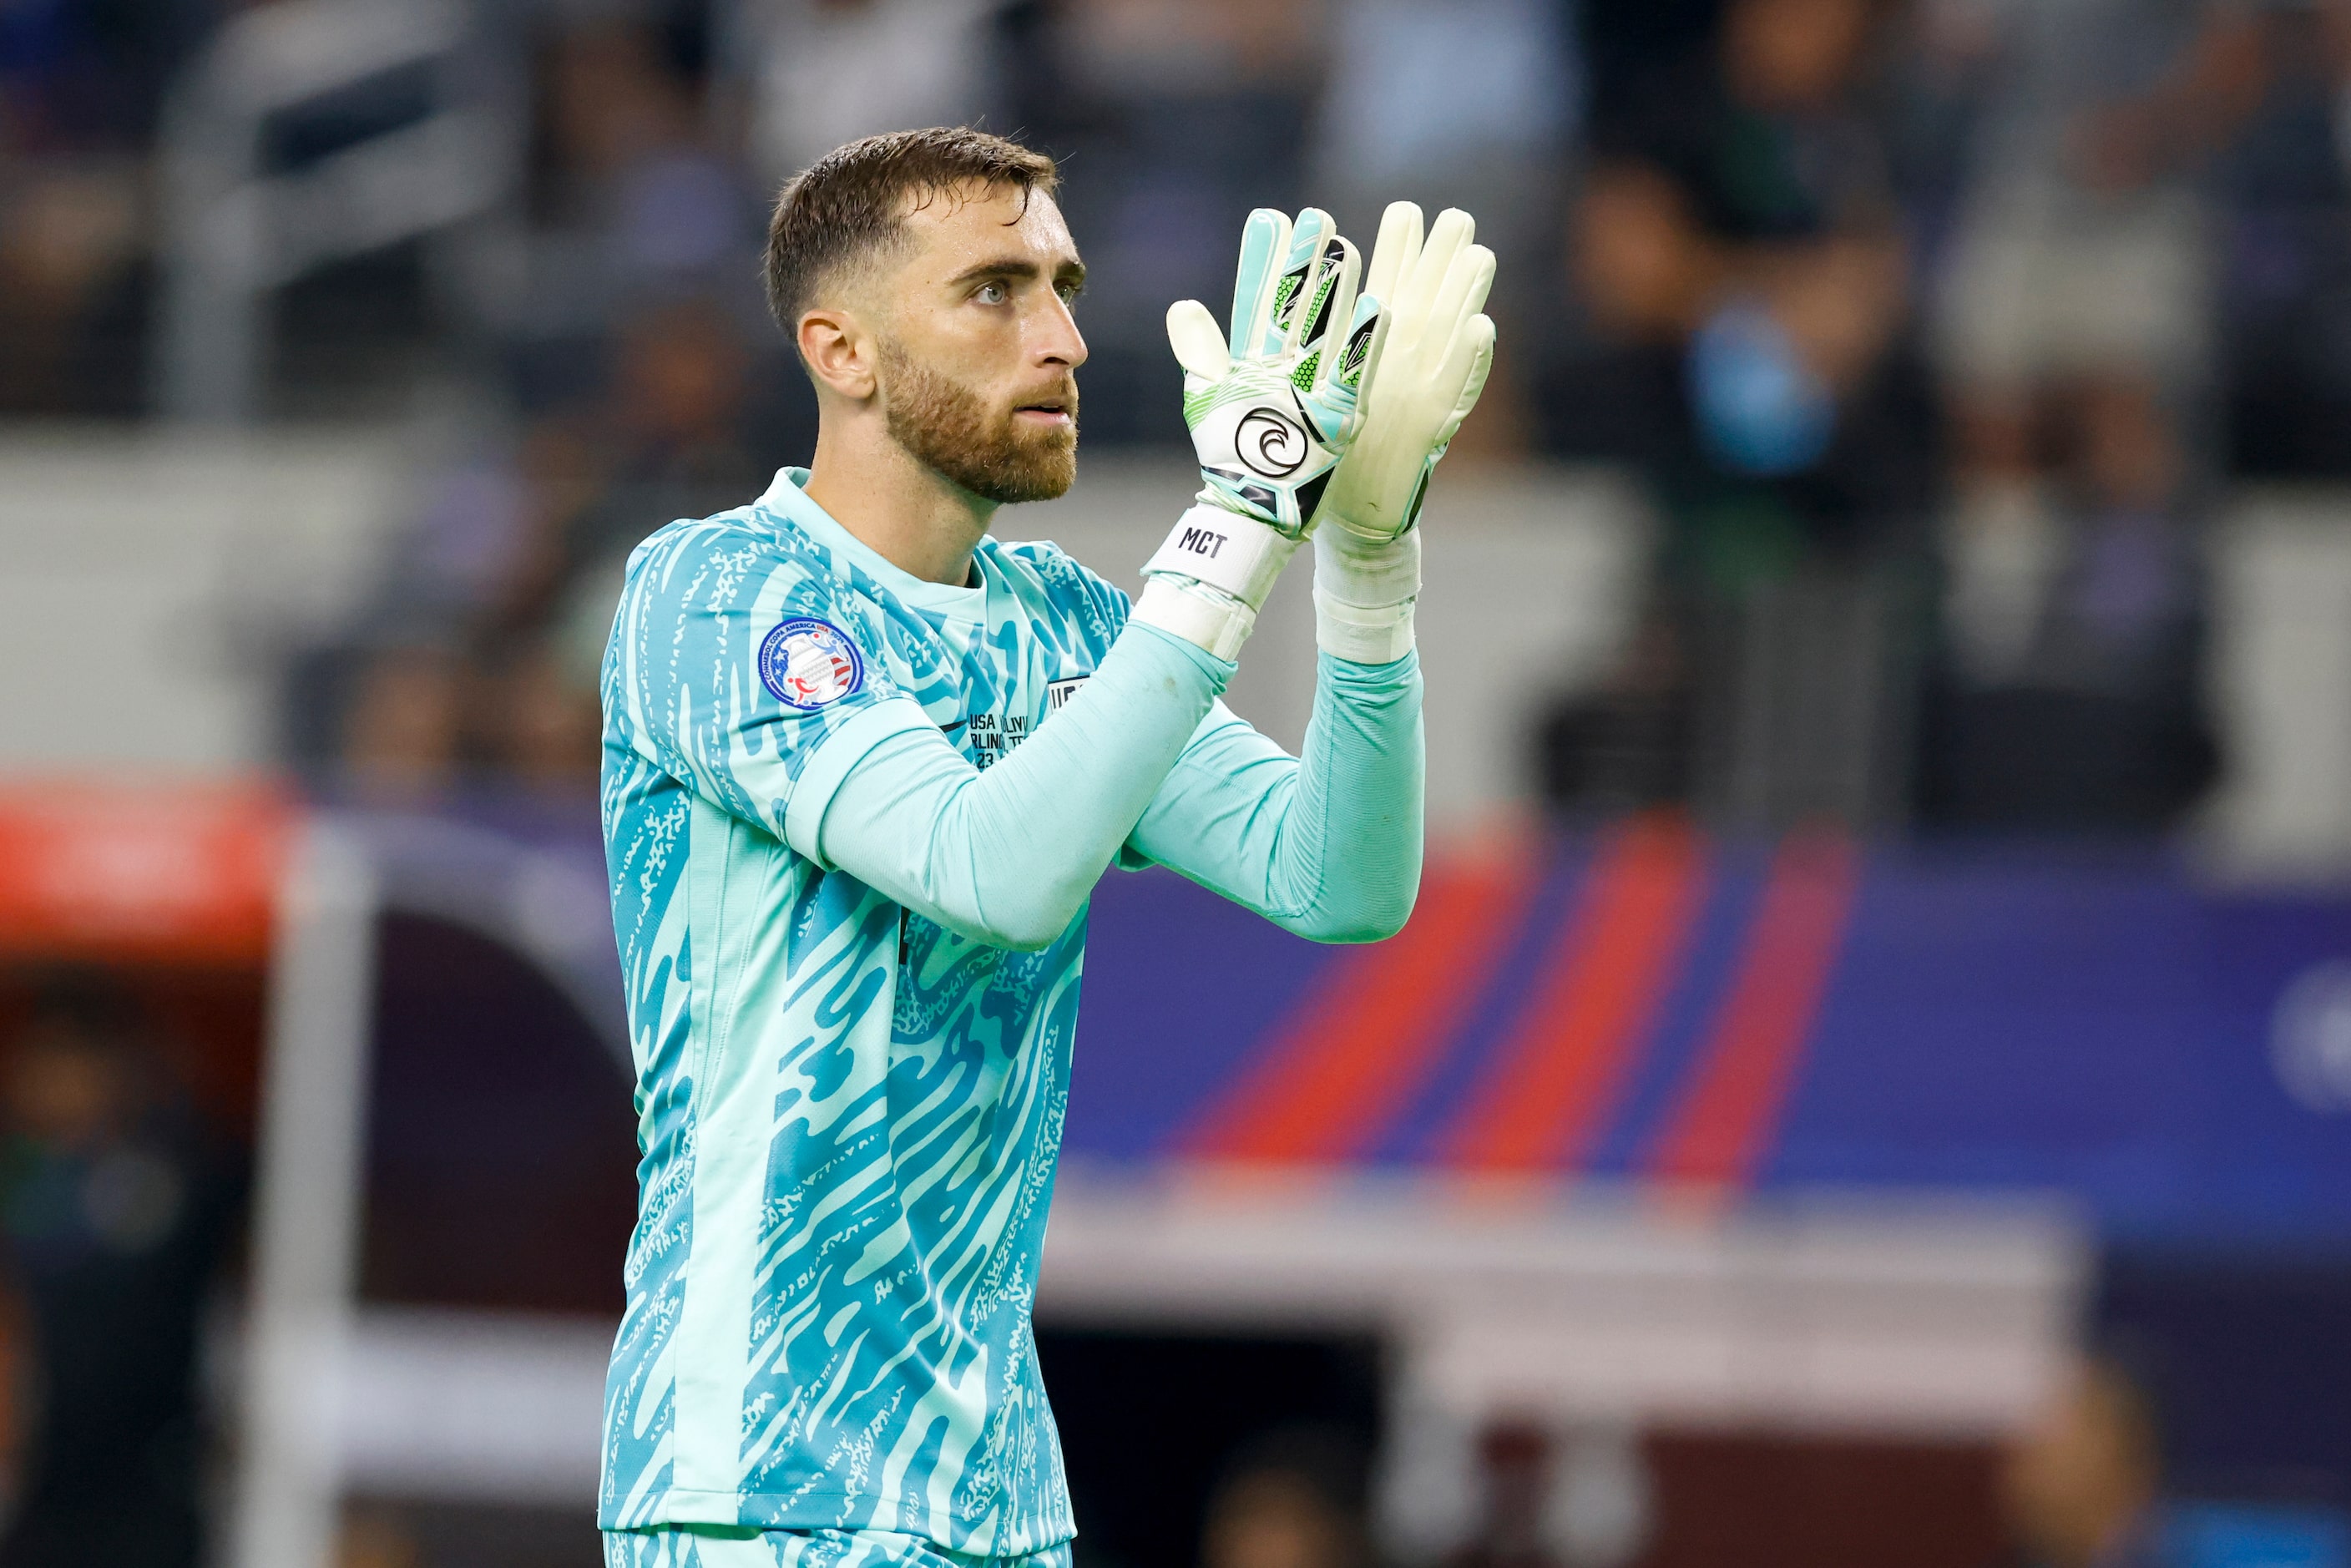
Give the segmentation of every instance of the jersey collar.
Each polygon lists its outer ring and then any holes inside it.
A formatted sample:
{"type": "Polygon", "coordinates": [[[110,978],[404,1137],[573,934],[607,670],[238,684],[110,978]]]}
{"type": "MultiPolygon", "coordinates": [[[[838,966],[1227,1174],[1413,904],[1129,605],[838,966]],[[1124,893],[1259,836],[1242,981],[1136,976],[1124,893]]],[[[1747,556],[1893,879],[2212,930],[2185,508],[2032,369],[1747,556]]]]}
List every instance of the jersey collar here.
{"type": "Polygon", "coordinates": [[[886,588],[893,596],[912,605],[977,622],[988,620],[987,607],[997,579],[985,559],[988,540],[984,539],[972,559],[985,586],[955,587],[921,579],[895,565],[848,530],[804,493],[810,471],[803,467],[788,466],[778,470],[771,485],[756,504],[761,510],[789,521],[838,556],[850,561],[886,588]]]}

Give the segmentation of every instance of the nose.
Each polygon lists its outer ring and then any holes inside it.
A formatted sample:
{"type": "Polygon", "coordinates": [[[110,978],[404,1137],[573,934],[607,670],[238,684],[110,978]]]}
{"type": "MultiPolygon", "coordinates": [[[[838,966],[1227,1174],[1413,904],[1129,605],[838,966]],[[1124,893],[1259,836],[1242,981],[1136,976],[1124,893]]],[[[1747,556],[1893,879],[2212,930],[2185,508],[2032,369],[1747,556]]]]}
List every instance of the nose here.
{"type": "Polygon", "coordinates": [[[1066,302],[1056,292],[1046,295],[1050,303],[1042,313],[1032,346],[1037,363],[1041,367],[1059,368],[1073,371],[1084,363],[1090,352],[1066,302]]]}

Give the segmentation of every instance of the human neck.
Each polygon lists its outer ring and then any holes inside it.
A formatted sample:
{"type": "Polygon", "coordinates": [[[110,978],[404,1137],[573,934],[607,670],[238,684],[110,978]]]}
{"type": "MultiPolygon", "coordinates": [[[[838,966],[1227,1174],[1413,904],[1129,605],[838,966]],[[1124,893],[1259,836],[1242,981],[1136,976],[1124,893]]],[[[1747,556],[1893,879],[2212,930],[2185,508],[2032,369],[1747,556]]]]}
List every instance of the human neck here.
{"type": "Polygon", "coordinates": [[[970,583],[972,554],[985,534],[998,505],[960,487],[918,462],[883,430],[862,420],[850,425],[829,420],[822,424],[805,494],[854,537],[913,577],[959,588],[970,583]]]}

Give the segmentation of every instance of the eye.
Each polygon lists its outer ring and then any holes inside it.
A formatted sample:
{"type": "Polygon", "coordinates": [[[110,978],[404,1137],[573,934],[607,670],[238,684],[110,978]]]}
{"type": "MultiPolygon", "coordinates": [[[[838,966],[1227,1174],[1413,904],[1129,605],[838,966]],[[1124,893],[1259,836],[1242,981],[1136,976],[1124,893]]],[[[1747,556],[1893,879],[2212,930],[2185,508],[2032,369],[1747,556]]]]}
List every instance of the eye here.
{"type": "Polygon", "coordinates": [[[1008,286],[1001,281],[990,281],[982,285],[975,296],[982,304],[999,305],[1009,302],[1009,291],[1008,286]]]}
{"type": "Polygon", "coordinates": [[[1056,291],[1065,305],[1074,302],[1082,292],[1082,285],[1073,281],[1064,281],[1056,285],[1056,291]]]}

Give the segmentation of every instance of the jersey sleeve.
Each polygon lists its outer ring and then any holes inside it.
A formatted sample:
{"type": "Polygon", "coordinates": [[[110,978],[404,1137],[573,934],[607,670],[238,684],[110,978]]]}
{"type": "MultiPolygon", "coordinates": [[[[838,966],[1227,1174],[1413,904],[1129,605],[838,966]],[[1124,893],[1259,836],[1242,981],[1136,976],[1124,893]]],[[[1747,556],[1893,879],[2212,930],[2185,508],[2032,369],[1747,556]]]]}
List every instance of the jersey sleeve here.
{"type": "MultiPolygon", "coordinates": [[[[1053,609],[1050,623],[1067,628],[1072,640],[1083,645],[1097,664],[1124,628],[1132,612],[1132,597],[1114,584],[1081,563],[1055,542],[1047,540],[1014,543],[1004,547],[1006,553],[1017,559],[1043,586],[1053,609]]],[[[1111,863],[1122,871],[1141,871],[1157,862],[1131,841],[1121,844],[1111,863]]],[[[1219,723],[1219,717],[1241,724],[1219,700],[1201,725],[1202,735],[1219,723]]]]}
{"type": "Polygon", "coordinates": [[[865,751],[821,815],[820,863],[836,865],[903,906],[977,941],[1033,951],[1061,936],[1193,736],[1234,666],[1154,626],[1135,626],[1122,635],[1082,689],[1008,756],[982,772],[937,733],[897,735],[865,751]]]}
{"type": "Polygon", "coordinates": [[[1219,703],[1198,727],[1127,841],[1121,864],[1161,863],[1302,936],[1325,943],[1381,940],[1403,926],[1416,896],[1422,861],[1424,767],[1417,656],[1377,667],[1320,654],[1316,695],[1301,758],[1293,758],[1219,703]]]}
{"type": "Polygon", "coordinates": [[[738,526],[715,522],[676,526],[647,542],[631,561],[603,674],[608,720],[635,751],[712,802],[809,852],[827,798],[860,757],[893,734],[932,727],[918,703],[896,690],[879,654],[882,635],[866,610],[817,563],[738,526]]]}

